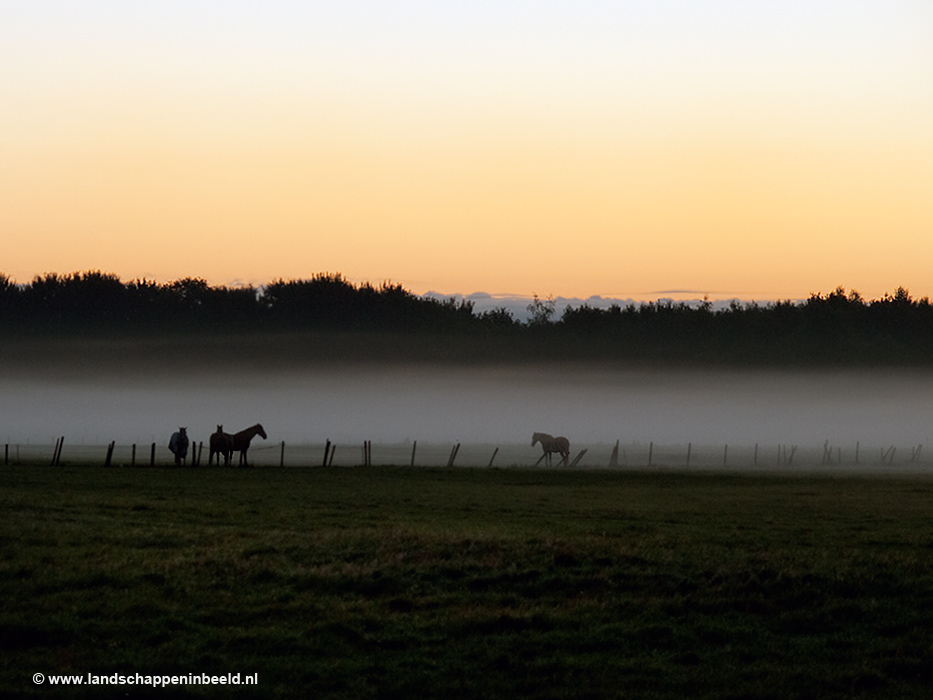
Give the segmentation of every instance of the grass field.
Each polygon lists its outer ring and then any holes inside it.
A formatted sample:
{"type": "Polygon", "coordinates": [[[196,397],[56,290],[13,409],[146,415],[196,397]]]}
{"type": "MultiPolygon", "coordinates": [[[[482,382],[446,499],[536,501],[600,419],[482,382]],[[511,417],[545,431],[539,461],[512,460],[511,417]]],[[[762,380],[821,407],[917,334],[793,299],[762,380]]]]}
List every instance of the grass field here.
{"type": "Polygon", "coordinates": [[[706,474],[505,469],[368,468],[213,470],[25,466],[0,469],[0,693],[7,697],[131,697],[488,698],[708,698],[927,697],[933,680],[933,478],[921,477],[706,474]],[[35,686],[32,674],[258,674],[258,685],[90,688],[35,686]]]}

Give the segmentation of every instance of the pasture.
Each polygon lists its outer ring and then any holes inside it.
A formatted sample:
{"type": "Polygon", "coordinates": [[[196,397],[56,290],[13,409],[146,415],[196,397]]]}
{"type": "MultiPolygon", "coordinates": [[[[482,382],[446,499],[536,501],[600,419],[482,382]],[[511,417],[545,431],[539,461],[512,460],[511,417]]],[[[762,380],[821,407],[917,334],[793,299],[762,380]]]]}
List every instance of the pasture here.
{"type": "Polygon", "coordinates": [[[371,467],[223,469],[109,468],[68,464],[62,467],[23,465],[0,469],[0,692],[6,697],[194,696],[198,697],[431,698],[812,698],[927,697],[933,674],[933,479],[923,475],[817,475],[568,470],[371,467]],[[170,688],[53,688],[32,683],[35,674],[258,674],[258,686],[193,686],[170,688]]]}

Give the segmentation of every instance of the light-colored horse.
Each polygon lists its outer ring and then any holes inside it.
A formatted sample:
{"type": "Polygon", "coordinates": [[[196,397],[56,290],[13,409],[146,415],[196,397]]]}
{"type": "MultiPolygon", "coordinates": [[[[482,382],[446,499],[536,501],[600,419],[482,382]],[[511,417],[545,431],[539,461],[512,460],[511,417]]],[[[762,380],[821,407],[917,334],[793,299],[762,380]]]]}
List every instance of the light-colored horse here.
{"type": "Polygon", "coordinates": [[[260,423],[232,435],[232,450],[240,452],[240,458],[239,462],[240,466],[249,466],[247,458],[247,451],[253,437],[258,434],[265,440],[267,435],[260,423]]]}
{"type": "Polygon", "coordinates": [[[218,425],[215,433],[210,436],[209,447],[209,466],[213,463],[214,454],[218,454],[218,466],[220,463],[220,456],[223,456],[225,466],[229,465],[233,451],[233,435],[223,432],[223,425],[218,425]]]}
{"type": "Polygon", "coordinates": [[[176,465],[181,465],[186,458],[189,445],[189,440],[186,433],[186,427],[179,427],[179,430],[171,435],[168,447],[174,455],[176,465]]]}
{"type": "Polygon", "coordinates": [[[543,449],[542,457],[535,464],[536,467],[544,458],[549,466],[552,464],[552,453],[557,453],[561,455],[562,459],[561,464],[567,465],[570,453],[570,445],[569,440],[565,437],[554,437],[545,433],[534,432],[531,445],[534,446],[540,442],[543,449]]]}

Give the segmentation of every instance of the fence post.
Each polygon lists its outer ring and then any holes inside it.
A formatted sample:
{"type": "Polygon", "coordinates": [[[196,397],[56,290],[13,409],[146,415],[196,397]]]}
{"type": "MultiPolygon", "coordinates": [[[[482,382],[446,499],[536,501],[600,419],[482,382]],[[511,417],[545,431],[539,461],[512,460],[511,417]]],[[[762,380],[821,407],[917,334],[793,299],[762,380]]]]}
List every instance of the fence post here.
{"type": "Polygon", "coordinates": [[[692,442],[688,442],[688,446],[686,460],[686,468],[689,468],[691,459],[692,446],[692,442]]]}
{"type": "Polygon", "coordinates": [[[652,466],[653,446],[653,441],[649,443],[649,447],[648,460],[647,466],[650,467],[652,466]]]}
{"type": "Polygon", "coordinates": [[[371,441],[365,439],[363,446],[363,462],[364,466],[371,466],[371,441]]]}
{"type": "Polygon", "coordinates": [[[452,449],[449,460],[447,466],[452,467],[460,447],[460,443],[457,443],[452,449]]]}
{"type": "Polygon", "coordinates": [[[493,464],[493,462],[500,448],[496,447],[489,462],[489,463],[488,467],[491,468],[493,464]]]}
{"type": "Polygon", "coordinates": [[[892,445],[887,451],[883,451],[882,456],[882,463],[884,463],[887,458],[887,464],[893,465],[894,456],[896,451],[896,447],[892,445]]]}
{"type": "Polygon", "coordinates": [[[586,454],[587,450],[585,447],[567,467],[576,467],[584,455],[586,454]]]}
{"type": "Polygon", "coordinates": [[[8,465],[9,461],[9,443],[5,444],[4,457],[4,465],[8,465]]]}
{"type": "Polygon", "coordinates": [[[609,467],[618,467],[619,444],[619,440],[617,440],[613,449],[610,456],[609,467]]]}
{"type": "Polygon", "coordinates": [[[723,468],[727,467],[728,443],[724,446],[723,463],[723,468]]]}
{"type": "Polygon", "coordinates": [[[114,449],[115,445],[115,441],[113,441],[109,444],[106,456],[104,467],[110,467],[111,465],[112,456],[114,449]]]}
{"type": "Polygon", "coordinates": [[[150,467],[154,467],[155,465],[155,458],[156,444],[154,441],[151,445],[150,462],[150,467]]]}
{"type": "Polygon", "coordinates": [[[136,444],[134,443],[132,444],[131,455],[131,467],[135,467],[136,451],[136,444]]]}
{"type": "Polygon", "coordinates": [[[417,441],[416,439],[413,443],[410,466],[414,468],[415,462],[415,458],[417,445],[417,441]]]}
{"type": "Polygon", "coordinates": [[[280,462],[280,467],[284,467],[285,440],[284,442],[284,439],[281,443],[280,462]]]}

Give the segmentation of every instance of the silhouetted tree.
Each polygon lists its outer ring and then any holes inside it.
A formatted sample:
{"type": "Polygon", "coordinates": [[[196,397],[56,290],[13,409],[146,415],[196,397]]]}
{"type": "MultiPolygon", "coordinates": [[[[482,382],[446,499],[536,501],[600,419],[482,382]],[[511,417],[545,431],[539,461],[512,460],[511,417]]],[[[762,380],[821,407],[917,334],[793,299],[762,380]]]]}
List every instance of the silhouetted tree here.
{"type": "Polygon", "coordinates": [[[555,301],[551,295],[546,299],[542,300],[537,294],[533,294],[533,301],[525,307],[531,315],[528,323],[533,326],[542,326],[551,322],[551,318],[555,314],[556,308],[555,301]]]}
{"type": "Polygon", "coordinates": [[[471,334],[487,339],[498,336],[508,341],[496,346],[517,353],[558,353],[562,357],[585,353],[620,358],[715,362],[790,363],[933,362],[933,307],[928,298],[914,299],[904,286],[869,303],[857,292],[838,287],[828,294],[813,293],[803,302],[782,301],[766,304],[732,302],[726,309],[715,310],[708,299],[694,305],[664,301],[598,309],[585,305],[565,308],[555,323],[555,300],[533,296],[528,323],[520,323],[503,307],[477,315],[472,301],[418,297],[396,283],[353,285],[340,274],[322,273],[305,280],[277,280],[262,288],[212,286],[200,278],[186,278],[163,284],[143,279],[124,284],[113,274],[91,271],[65,275],[50,273],[35,277],[29,284],[15,285],[8,276],[0,273],[0,329],[63,333],[87,333],[129,331],[141,333],[247,332],[253,329],[306,330],[363,330],[374,332],[455,335],[456,344],[471,334]],[[523,336],[534,342],[519,342],[523,336]]]}

